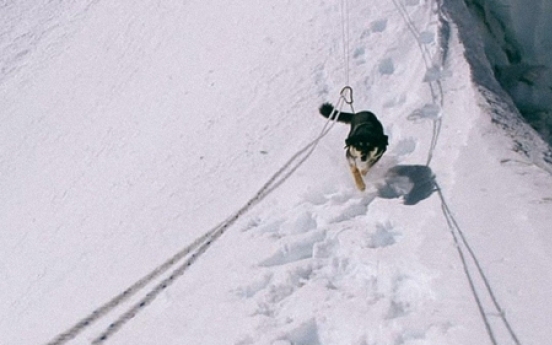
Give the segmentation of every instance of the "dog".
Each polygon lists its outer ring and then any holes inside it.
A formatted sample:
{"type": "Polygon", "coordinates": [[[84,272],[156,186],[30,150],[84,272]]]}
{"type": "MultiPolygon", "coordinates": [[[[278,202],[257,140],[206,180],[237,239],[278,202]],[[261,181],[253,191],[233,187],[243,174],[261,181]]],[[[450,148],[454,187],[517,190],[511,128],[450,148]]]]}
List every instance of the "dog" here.
{"type": "MultiPolygon", "coordinates": [[[[375,114],[369,111],[362,111],[357,113],[340,112],[337,121],[343,123],[350,124],[350,131],[345,141],[346,157],[350,167],[356,186],[360,191],[364,191],[366,186],[362,177],[366,175],[372,166],[377,163],[387,149],[388,143],[388,137],[384,132],[382,124],[378,119],[375,114]]],[[[329,118],[335,110],[334,106],[329,103],[325,103],[320,106],[319,111],[322,116],[329,118]]]]}

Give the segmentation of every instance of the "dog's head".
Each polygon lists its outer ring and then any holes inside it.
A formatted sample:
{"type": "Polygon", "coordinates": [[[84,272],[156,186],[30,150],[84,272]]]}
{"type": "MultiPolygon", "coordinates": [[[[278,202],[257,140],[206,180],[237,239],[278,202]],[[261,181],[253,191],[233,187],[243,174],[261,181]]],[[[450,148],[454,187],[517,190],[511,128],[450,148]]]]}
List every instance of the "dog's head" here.
{"type": "Polygon", "coordinates": [[[355,165],[359,167],[362,170],[366,171],[371,167],[379,160],[386,150],[388,143],[388,137],[384,134],[359,131],[353,135],[348,137],[345,142],[346,144],[347,154],[348,158],[353,160],[355,165]]]}
{"type": "Polygon", "coordinates": [[[363,138],[354,137],[346,139],[346,146],[353,157],[357,158],[364,162],[367,161],[372,161],[375,159],[380,157],[386,150],[387,142],[382,140],[378,140],[374,141],[374,138],[363,138]]]}

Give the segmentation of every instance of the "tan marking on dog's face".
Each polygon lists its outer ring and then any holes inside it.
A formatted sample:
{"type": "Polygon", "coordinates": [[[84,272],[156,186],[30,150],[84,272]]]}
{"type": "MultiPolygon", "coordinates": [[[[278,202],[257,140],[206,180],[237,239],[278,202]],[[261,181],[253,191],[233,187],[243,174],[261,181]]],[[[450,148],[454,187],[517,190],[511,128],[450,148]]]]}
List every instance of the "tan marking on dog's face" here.
{"type": "Polygon", "coordinates": [[[351,160],[353,161],[351,165],[353,165],[356,167],[365,175],[371,166],[374,159],[375,154],[376,156],[377,149],[375,149],[368,153],[367,158],[364,162],[361,158],[363,154],[362,155],[362,151],[359,150],[352,146],[350,147],[349,148],[349,155],[350,153],[352,159],[351,160]]]}
{"type": "Polygon", "coordinates": [[[353,146],[349,146],[349,151],[351,155],[352,156],[356,158],[360,158],[362,154],[362,152],[357,149],[357,148],[353,146]]]}
{"type": "Polygon", "coordinates": [[[369,160],[370,162],[370,167],[374,165],[382,156],[384,153],[384,151],[380,150],[377,148],[376,148],[370,152],[369,160]]]}

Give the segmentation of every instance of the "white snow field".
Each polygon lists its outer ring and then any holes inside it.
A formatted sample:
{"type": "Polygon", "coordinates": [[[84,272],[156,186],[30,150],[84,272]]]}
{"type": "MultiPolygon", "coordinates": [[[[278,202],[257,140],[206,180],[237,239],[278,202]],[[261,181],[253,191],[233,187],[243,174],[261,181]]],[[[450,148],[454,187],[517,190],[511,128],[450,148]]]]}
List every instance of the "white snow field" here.
{"type": "Polygon", "coordinates": [[[0,3],[0,192],[0,344],[160,344],[382,345],[549,344],[552,337],[552,171],[550,149],[520,118],[511,101],[494,80],[473,21],[462,3],[424,0],[290,2],[145,0],[141,1],[36,1],[0,3]],[[387,153],[368,175],[366,192],[357,191],[343,155],[347,125],[335,124],[303,164],[288,160],[316,138],[326,123],[316,110],[323,101],[336,102],[348,78],[354,91],[354,110],[369,109],[379,116],[391,141],[387,153]],[[278,183],[262,189],[273,175],[278,183]],[[287,167],[295,173],[274,174],[287,167]]]}

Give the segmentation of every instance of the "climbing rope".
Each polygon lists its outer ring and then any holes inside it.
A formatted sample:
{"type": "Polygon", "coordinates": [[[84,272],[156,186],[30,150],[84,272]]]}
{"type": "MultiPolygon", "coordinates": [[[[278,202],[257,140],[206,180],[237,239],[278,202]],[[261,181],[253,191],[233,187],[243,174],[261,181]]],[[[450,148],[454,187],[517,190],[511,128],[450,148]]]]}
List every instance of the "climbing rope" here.
{"type": "MultiPolygon", "coordinates": [[[[477,275],[483,283],[487,295],[492,302],[494,310],[500,317],[510,337],[516,345],[522,345],[508,320],[499,303],[488,279],[482,268],[480,263],[458,223],[449,207],[441,188],[435,179],[435,186],[441,202],[441,207],[455,245],[473,296],[482,319],[489,338],[493,345],[498,345],[495,331],[483,304],[483,294],[474,283],[477,275]],[[476,274],[474,275],[468,263],[469,257],[476,268],[476,274]]],[[[431,66],[431,55],[428,49],[424,46],[420,40],[420,33],[415,26],[404,6],[397,1],[399,0],[393,0],[394,5],[399,12],[415,39],[421,52],[427,70],[436,66],[431,66]]],[[[437,78],[436,80],[428,80],[433,105],[438,105],[442,108],[444,101],[444,94],[441,81],[437,78]]],[[[439,117],[432,119],[433,123],[432,137],[426,165],[430,165],[437,143],[441,128],[442,120],[441,115],[439,117]]],[[[437,0],[439,19],[440,25],[445,27],[440,28],[440,34],[444,33],[448,36],[450,29],[448,22],[444,17],[441,0],[437,0]]],[[[446,57],[447,47],[443,47],[440,64],[442,66],[446,57]]]]}
{"type": "Polygon", "coordinates": [[[73,339],[95,322],[104,317],[114,309],[141,291],[150,283],[177,265],[170,274],[159,282],[147,292],[145,296],[129,308],[113,322],[98,336],[93,340],[92,344],[100,344],[104,342],[153,301],[158,295],[172,284],[227,230],[244,214],[259,203],[289,178],[311,155],[321,139],[332,129],[344,105],[348,104],[353,109],[352,87],[344,87],[341,91],[333,111],[325,123],[318,136],[298,151],[276,172],[268,180],[238,211],[178,252],[162,264],[143,277],[119,294],[98,308],[71,327],[57,336],[46,345],[62,345],[73,339]],[[178,265],[185,257],[189,257],[185,261],[178,265]]]}
{"type": "Polygon", "coordinates": [[[186,256],[209,237],[213,235],[214,231],[221,225],[219,225],[196,240],[191,244],[184,248],[162,264],[109,301],[95,310],[66,331],[60,334],[54,339],[46,344],[49,345],[61,345],[74,338],[86,328],[99,319],[107,315],[112,310],[133,296],[146,286],[150,282],[164,273],[179,261],[186,256]]]}
{"type": "Polygon", "coordinates": [[[62,345],[74,338],[95,322],[104,317],[115,308],[123,303],[142,290],[150,283],[175,266],[186,257],[190,257],[173,270],[171,274],[156,285],[138,302],[133,305],[113,322],[97,337],[93,340],[93,344],[101,344],[120,329],[140,311],[152,302],[156,297],[179,277],[232,225],[245,213],[271,193],[289,178],[311,155],[320,141],[332,128],[338,118],[344,104],[348,105],[354,114],[353,88],[349,86],[350,66],[350,56],[349,47],[350,37],[348,0],[341,0],[341,12],[344,70],[346,86],[340,91],[340,95],[331,114],[317,137],[302,148],[289,159],[258,191],[248,202],[235,213],[224,221],[210,230],[174,255],[169,259],[139,280],[68,329],[57,336],[46,345],[62,345]]]}
{"type": "Polygon", "coordinates": [[[482,300],[482,293],[476,288],[475,281],[475,277],[469,268],[468,259],[470,258],[476,268],[476,273],[480,278],[484,285],[488,296],[492,302],[493,308],[495,309],[493,314],[498,314],[510,337],[516,345],[521,345],[517,336],[498,301],[489,281],[481,266],[480,262],[455,218],[449,206],[439,185],[435,182],[438,194],[441,201],[442,211],[446,220],[453,239],[473,296],[474,296],[479,312],[485,325],[486,330],[493,345],[497,345],[496,336],[488,316],[490,313],[486,312],[482,300]]]}
{"type": "Polygon", "coordinates": [[[349,15],[348,0],[342,0],[340,8],[341,10],[342,35],[342,43],[344,64],[345,82],[346,86],[350,85],[350,51],[349,46],[350,40],[349,15]]]}
{"type": "MultiPolygon", "coordinates": [[[[414,38],[419,49],[427,71],[436,69],[438,67],[433,65],[431,54],[427,46],[423,44],[420,38],[421,34],[414,24],[414,23],[404,5],[399,0],[393,0],[393,4],[402,17],[404,22],[414,38]]],[[[426,166],[429,166],[432,160],[434,152],[436,148],[441,129],[441,116],[432,119],[432,136],[426,162],[426,166]]],[[[441,81],[437,78],[436,80],[427,80],[427,81],[431,95],[433,105],[442,108],[444,99],[444,94],[441,81]]],[[[448,26],[448,22],[441,20],[440,23],[448,26]]],[[[440,61],[439,65],[443,65],[444,61],[440,61]]]]}

